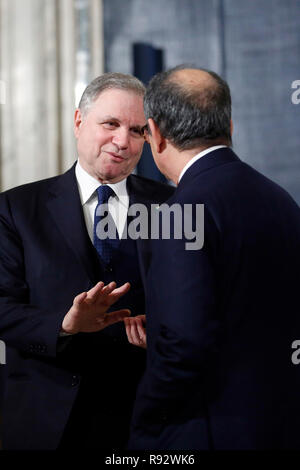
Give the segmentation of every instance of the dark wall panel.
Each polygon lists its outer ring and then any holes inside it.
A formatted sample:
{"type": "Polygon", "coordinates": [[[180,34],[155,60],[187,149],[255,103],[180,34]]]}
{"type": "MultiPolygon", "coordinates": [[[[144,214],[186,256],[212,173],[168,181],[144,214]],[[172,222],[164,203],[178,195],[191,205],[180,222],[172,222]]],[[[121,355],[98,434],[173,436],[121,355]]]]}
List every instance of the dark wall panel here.
{"type": "Polygon", "coordinates": [[[292,103],[291,96],[294,91],[291,87],[293,80],[300,80],[300,0],[147,0],[104,0],[106,70],[133,73],[132,43],[141,41],[163,49],[165,67],[169,68],[178,64],[190,62],[213,70],[224,75],[232,89],[234,129],[234,147],[241,158],[286,188],[300,204],[300,106],[292,103]]]}

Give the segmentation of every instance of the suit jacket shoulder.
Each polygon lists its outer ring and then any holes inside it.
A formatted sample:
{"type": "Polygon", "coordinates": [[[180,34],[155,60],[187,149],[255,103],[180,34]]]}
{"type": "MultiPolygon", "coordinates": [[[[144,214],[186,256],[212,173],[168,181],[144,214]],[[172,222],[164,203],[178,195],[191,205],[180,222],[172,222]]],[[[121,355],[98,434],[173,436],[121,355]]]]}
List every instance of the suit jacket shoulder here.
{"type": "Polygon", "coordinates": [[[172,196],[175,190],[173,186],[163,183],[159,182],[140,176],[134,175],[130,175],[127,180],[127,186],[129,194],[134,196],[134,202],[148,202],[161,203],[165,201],[172,196]]]}
{"type": "Polygon", "coordinates": [[[18,201],[21,205],[26,204],[28,200],[33,199],[37,197],[43,197],[44,194],[48,195],[49,191],[52,187],[55,188],[57,184],[59,185],[67,183],[66,181],[76,183],[74,167],[75,168],[74,164],[68,171],[63,174],[58,175],[40,180],[20,185],[2,192],[0,195],[1,198],[7,199],[13,203],[18,201]]]}

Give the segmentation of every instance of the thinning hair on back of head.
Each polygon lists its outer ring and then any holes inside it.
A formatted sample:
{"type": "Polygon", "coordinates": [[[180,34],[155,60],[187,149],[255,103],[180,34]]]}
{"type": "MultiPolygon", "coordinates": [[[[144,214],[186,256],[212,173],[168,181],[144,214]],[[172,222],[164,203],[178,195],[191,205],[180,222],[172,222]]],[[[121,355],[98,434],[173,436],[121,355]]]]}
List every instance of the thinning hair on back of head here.
{"type": "Polygon", "coordinates": [[[146,119],[151,118],[156,122],[162,135],[172,142],[174,146],[180,150],[186,150],[202,146],[208,146],[220,144],[231,145],[231,131],[230,127],[231,113],[231,98],[229,86],[220,76],[210,70],[202,69],[187,65],[180,65],[168,71],[160,73],[154,76],[148,85],[144,99],[144,106],[146,119]],[[191,69],[209,74],[203,83],[190,83],[185,80],[180,81],[180,71],[191,69]]]}

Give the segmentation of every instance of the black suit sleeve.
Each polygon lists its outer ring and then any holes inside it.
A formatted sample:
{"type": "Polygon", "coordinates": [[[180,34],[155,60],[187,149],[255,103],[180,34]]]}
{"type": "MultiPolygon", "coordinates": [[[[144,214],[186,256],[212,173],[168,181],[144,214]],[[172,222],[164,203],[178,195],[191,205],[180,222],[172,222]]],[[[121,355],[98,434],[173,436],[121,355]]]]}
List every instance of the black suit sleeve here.
{"type": "Polygon", "coordinates": [[[30,291],[26,281],[26,271],[21,234],[16,229],[13,218],[13,211],[10,206],[7,195],[5,193],[0,196],[0,337],[8,345],[22,351],[45,356],[56,356],[57,341],[63,318],[66,312],[51,312],[40,308],[30,303],[30,291]]]}

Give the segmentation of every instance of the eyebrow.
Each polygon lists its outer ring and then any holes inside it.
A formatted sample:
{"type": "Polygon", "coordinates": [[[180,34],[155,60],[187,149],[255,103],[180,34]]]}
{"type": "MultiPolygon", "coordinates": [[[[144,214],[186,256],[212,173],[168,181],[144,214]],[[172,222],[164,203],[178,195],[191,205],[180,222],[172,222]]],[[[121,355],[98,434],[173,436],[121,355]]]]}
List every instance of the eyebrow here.
{"type": "Polygon", "coordinates": [[[116,118],[112,116],[108,115],[101,117],[101,120],[112,120],[120,122],[119,119],[116,118]]]}

